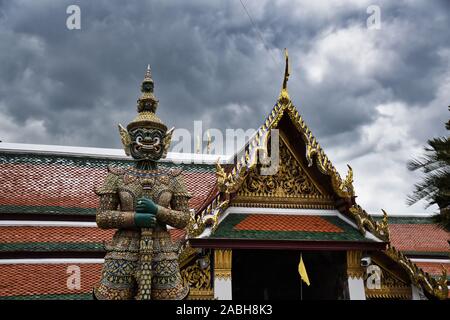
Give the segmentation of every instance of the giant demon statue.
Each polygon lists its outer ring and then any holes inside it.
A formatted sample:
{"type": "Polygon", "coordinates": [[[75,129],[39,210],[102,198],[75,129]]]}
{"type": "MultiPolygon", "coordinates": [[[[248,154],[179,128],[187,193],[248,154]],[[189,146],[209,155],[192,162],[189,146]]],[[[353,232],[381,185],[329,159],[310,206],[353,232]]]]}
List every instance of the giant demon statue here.
{"type": "Polygon", "coordinates": [[[94,289],[94,298],[99,299],[136,299],[140,300],[183,299],[187,296],[189,288],[183,286],[178,263],[178,246],[171,240],[167,227],[183,228],[187,225],[189,218],[188,200],[190,196],[187,191],[179,169],[159,169],[156,162],[167,155],[172,133],[155,114],[158,102],[153,93],[154,86],[149,66],[141,87],[142,96],[138,100],[138,116],[125,128],[119,125],[121,139],[127,155],[131,155],[135,162],[134,166],[126,168],[108,168],[109,172],[103,185],[95,191],[100,198],[100,205],[97,211],[96,220],[98,226],[103,229],[117,229],[110,244],[108,245],[100,283],[94,289]]]}

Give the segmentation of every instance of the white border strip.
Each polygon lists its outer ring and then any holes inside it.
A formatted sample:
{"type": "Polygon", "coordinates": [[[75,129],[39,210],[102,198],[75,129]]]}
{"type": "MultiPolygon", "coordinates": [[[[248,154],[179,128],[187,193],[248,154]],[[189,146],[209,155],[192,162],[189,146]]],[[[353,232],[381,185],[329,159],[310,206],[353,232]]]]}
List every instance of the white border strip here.
{"type": "MultiPolygon", "coordinates": [[[[0,220],[0,227],[79,227],[94,228],[98,228],[96,222],[91,222],[69,221],[42,221],[22,220],[0,220]]],[[[166,225],[167,230],[174,229],[171,225],[166,225]]]]}
{"type": "Polygon", "coordinates": [[[97,228],[96,222],[87,222],[65,221],[32,221],[26,220],[22,221],[18,220],[0,220],[0,227],[84,227],[97,228]]]}
{"type": "MultiPolygon", "coordinates": [[[[396,213],[390,214],[392,213],[387,212],[388,216],[388,218],[392,217],[399,218],[425,218],[432,217],[436,215],[435,213],[406,213],[402,214],[400,213],[396,213]]],[[[383,214],[381,213],[370,213],[369,215],[373,217],[383,217],[383,214]]]]}
{"type": "Polygon", "coordinates": [[[429,263],[439,263],[450,264],[450,259],[435,259],[417,258],[411,258],[413,259],[409,259],[413,262],[417,262],[422,263],[420,262],[429,263]]]}
{"type": "Polygon", "coordinates": [[[0,265],[15,264],[76,264],[102,264],[104,261],[104,259],[98,258],[90,258],[92,259],[86,258],[47,258],[43,259],[0,259],[0,265]]]}
{"type": "MultiPolygon", "coordinates": [[[[71,146],[49,145],[30,144],[10,143],[0,143],[0,152],[15,152],[29,154],[43,154],[81,157],[108,158],[122,160],[131,160],[131,158],[126,156],[123,149],[102,148],[82,147],[71,146]]],[[[228,155],[201,154],[193,153],[188,153],[168,152],[167,157],[160,160],[163,162],[206,164],[215,164],[218,159],[221,163],[226,164],[234,158],[228,155]]]]}

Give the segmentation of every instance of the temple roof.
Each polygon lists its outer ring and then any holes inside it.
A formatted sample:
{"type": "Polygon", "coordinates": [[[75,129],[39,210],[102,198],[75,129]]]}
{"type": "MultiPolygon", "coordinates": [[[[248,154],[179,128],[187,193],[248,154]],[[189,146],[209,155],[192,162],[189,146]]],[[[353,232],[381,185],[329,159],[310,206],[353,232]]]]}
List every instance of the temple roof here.
{"type": "MultiPolygon", "coordinates": [[[[32,298],[59,299],[79,299],[90,298],[91,285],[99,279],[105,242],[110,241],[114,232],[96,228],[94,215],[97,198],[91,190],[95,186],[100,184],[106,173],[106,165],[121,166],[130,163],[123,159],[105,159],[104,155],[54,154],[50,151],[38,153],[25,149],[5,152],[0,149],[0,177],[3,181],[0,196],[0,275],[1,279],[0,298],[30,298],[32,294],[38,294],[32,298]],[[79,264],[84,278],[81,290],[74,292],[66,288],[66,271],[73,258],[80,259],[86,263],[79,264]],[[76,198],[74,206],[66,207],[64,199],[76,198]],[[62,277],[48,277],[49,272],[53,275],[61,273],[62,277]],[[63,181],[66,189],[60,190],[59,186],[63,181]]],[[[439,252],[448,252],[445,240],[450,238],[448,233],[434,226],[429,217],[406,217],[389,217],[389,229],[393,244],[406,253],[414,253],[414,259],[428,259],[415,263],[433,276],[440,276],[442,263],[448,270],[450,263],[444,256],[438,261],[432,256],[439,252]]],[[[190,204],[193,209],[204,207],[212,199],[216,189],[215,167],[211,164],[184,164],[185,176],[188,189],[195,194],[190,204]]],[[[346,231],[348,227],[343,227],[331,217],[322,217],[318,220],[308,220],[293,224],[298,228],[304,228],[299,235],[311,240],[326,236],[337,227],[346,231]]],[[[172,228],[171,235],[174,240],[183,240],[186,232],[172,228]]],[[[347,236],[362,237],[353,230],[347,236]]],[[[279,221],[278,228],[284,227],[287,221],[279,221]]],[[[255,226],[261,230],[262,222],[257,222],[255,226]]]]}
{"type": "Polygon", "coordinates": [[[450,233],[437,225],[431,217],[397,216],[388,219],[391,244],[398,249],[411,256],[440,256],[450,258],[450,246],[448,241],[450,241],[450,233]]]}
{"type": "Polygon", "coordinates": [[[351,225],[339,217],[339,213],[331,210],[327,212],[318,210],[300,211],[288,214],[267,212],[263,213],[239,213],[239,208],[234,208],[236,211],[227,215],[215,230],[205,238],[190,239],[191,245],[195,247],[203,247],[249,249],[274,249],[309,250],[381,250],[385,248],[385,243],[373,237],[366,237],[361,234],[356,227],[351,225]]]}
{"type": "MultiPolygon", "coordinates": [[[[73,154],[54,155],[50,153],[41,153],[13,150],[4,151],[0,149],[0,178],[3,182],[0,197],[0,215],[32,215],[89,216],[95,216],[95,211],[98,205],[98,198],[92,190],[101,185],[107,173],[107,167],[111,165],[117,167],[124,167],[132,164],[132,160],[104,158],[102,153],[96,157],[73,154]]],[[[214,164],[203,164],[163,162],[160,167],[170,168],[175,167],[183,169],[182,175],[186,182],[188,190],[193,196],[188,203],[193,210],[199,208],[205,200],[216,181],[214,164]]]]}

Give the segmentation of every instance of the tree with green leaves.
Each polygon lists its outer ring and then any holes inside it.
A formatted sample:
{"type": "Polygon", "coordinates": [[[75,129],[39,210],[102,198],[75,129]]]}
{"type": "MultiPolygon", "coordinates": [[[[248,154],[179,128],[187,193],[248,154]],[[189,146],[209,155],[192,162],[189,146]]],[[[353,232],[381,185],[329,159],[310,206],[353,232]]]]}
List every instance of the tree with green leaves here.
{"type": "MultiPolygon", "coordinates": [[[[420,158],[412,159],[408,164],[408,169],[412,171],[421,170],[425,175],[421,182],[415,184],[413,193],[408,198],[408,204],[411,205],[421,200],[425,200],[428,207],[435,204],[439,207],[439,212],[435,217],[435,221],[445,229],[450,230],[450,140],[448,136],[446,137],[434,138],[430,140],[425,148],[425,155],[420,158]]],[[[450,131],[450,120],[445,124],[446,129],[450,131]]]]}

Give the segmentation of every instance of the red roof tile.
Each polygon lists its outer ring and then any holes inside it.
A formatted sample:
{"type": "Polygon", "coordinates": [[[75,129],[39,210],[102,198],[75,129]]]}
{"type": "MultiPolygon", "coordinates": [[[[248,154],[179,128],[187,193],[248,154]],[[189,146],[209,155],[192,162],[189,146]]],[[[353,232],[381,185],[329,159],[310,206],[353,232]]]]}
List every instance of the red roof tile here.
{"type": "Polygon", "coordinates": [[[434,224],[419,224],[389,224],[390,237],[392,245],[401,251],[418,252],[449,252],[450,247],[447,241],[450,239],[450,235],[448,232],[434,224]]]}
{"type": "Polygon", "coordinates": [[[80,289],[69,289],[67,285],[68,278],[72,274],[68,268],[71,264],[3,264],[0,267],[1,280],[0,285],[0,296],[16,296],[25,295],[48,294],[72,294],[87,293],[91,292],[94,285],[100,280],[102,264],[80,264],[76,265],[80,268],[80,289]]]}
{"type": "Polygon", "coordinates": [[[450,263],[427,262],[415,262],[416,265],[426,272],[432,275],[442,275],[443,267],[446,271],[448,276],[449,274],[450,276],[450,263]]]}
{"type": "Polygon", "coordinates": [[[94,227],[31,227],[27,226],[23,227],[0,227],[0,243],[31,242],[102,242],[111,240],[113,233],[114,235],[115,230],[104,230],[94,227]]]}
{"type": "MultiPolygon", "coordinates": [[[[98,199],[93,190],[102,184],[107,173],[107,164],[102,167],[98,164],[90,166],[89,161],[84,165],[70,165],[66,163],[60,164],[40,164],[37,158],[32,158],[37,163],[2,163],[0,169],[0,181],[2,181],[2,191],[0,195],[0,206],[23,206],[46,207],[78,208],[95,209],[98,205],[98,199]]],[[[191,208],[196,209],[202,204],[214,186],[216,181],[215,170],[184,170],[182,174],[185,180],[188,191],[193,195],[189,203],[191,208]]]]}
{"type": "Polygon", "coordinates": [[[343,230],[326,220],[318,216],[288,215],[264,214],[251,214],[233,228],[236,230],[247,230],[270,231],[294,231],[317,232],[333,232],[338,233],[343,232],[343,230]]]}
{"type": "MultiPolygon", "coordinates": [[[[7,227],[0,227],[0,244],[17,243],[54,243],[63,242],[68,243],[72,242],[81,243],[101,243],[110,241],[115,231],[114,229],[105,230],[95,227],[63,227],[31,226],[22,226],[18,227],[14,226],[7,227]]],[[[169,229],[172,240],[182,240],[186,234],[186,230],[174,229],[169,229]]]]}

